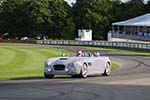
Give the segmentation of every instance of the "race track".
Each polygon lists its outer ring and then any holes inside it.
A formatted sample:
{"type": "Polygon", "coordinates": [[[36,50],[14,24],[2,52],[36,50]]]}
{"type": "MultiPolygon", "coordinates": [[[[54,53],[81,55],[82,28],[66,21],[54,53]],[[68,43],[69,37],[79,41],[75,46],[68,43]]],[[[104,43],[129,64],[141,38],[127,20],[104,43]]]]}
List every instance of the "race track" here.
{"type": "Polygon", "coordinates": [[[48,80],[43,78],[41,79],[34,79],[18,80],[4,81],[0,81],[0,100],[150,100],[150,57],[146,57],[133,55],[125,54],[119,54],[108,52],[102,52],[101,51],[102,55],[111,57],[112,61],[112,62],[117,63],[120,67],[120,68],[114,71],[112,71],[111,75],[108,77],[96,76],[98,77],[89,77],[85,79],[76,78],[64,77],[52,79],[48,80]]]}

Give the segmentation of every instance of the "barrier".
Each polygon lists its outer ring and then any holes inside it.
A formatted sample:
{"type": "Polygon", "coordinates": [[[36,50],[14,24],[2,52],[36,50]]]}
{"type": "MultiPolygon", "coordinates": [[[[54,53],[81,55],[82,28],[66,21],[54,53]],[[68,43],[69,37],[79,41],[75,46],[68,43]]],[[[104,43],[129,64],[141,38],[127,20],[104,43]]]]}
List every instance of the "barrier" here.
{"type": "Polygon", "coordinates": [[[53,45],[69,45],[84,46],[90,46],[105,47],[121,47],[128,48],[143,49],[150,49],[150,43],[140,43],[126,42],[114,42],[100,41],[80,41],[66,40],[37,40],[36,43],[38,44],[53,45]]]}

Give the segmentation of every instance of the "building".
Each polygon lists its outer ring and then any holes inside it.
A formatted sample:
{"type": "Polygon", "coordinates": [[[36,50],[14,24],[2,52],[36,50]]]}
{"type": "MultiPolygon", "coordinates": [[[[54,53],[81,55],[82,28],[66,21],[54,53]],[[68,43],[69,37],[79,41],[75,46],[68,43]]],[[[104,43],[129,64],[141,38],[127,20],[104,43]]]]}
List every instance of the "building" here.
{"type": "Polygon", "coordinates": [[[92,30],[83,29],[79,29],[78,32],[78,38],[75,38],[75,40],[82,41],[92,41],[92,30]]]}
{"type": "Polygon", "coordinates": [[[114,41],[150,41],[150,14],[148,13],[149,14],[142,15],[128,20],[119,22],[112,23],[112,27],[111,36],[109,31],[109,40],[114,41]],[[110,35],[111,37],[113,39],[110,39],[110,35]]]}

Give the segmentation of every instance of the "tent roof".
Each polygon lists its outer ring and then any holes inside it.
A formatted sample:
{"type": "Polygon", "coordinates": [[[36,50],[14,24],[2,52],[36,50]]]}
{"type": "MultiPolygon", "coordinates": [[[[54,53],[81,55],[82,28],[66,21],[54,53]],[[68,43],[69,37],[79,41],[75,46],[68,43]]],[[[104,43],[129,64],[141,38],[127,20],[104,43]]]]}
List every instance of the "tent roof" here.
{"type": "Polygon", "coordinates": [[[147,14],[133,18],[125,21],[118,22],[112,23],[112,25],[116,25],[125,26],[150,26],[150,14],[149,13],[147,14]]]}

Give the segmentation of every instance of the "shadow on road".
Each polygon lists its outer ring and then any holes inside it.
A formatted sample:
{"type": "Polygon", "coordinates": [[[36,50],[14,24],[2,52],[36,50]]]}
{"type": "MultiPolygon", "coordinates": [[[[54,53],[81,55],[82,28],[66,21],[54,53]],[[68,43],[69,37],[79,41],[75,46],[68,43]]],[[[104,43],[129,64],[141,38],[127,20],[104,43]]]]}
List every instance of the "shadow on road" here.
{"type": "MultiPolygon", "coordinates": [[[[29,76],[31,77],[24,77],[20,78],[22,77],[15,78],[11,78],[8,80],[33,80],[46,79],[44,76],[39,76],[35,77],[29,76]]],[[[56,79],[82,79],[84,78],[75,77],[71,77],[71,75],[55,75],[54,79],[53,77],[54,81],[56,79]]],[[[96,75],[92,76],[88,76],[88,78],[93,77],[101,77],[101,75],[96,75]]],[[[48,79],[46,80],[50,80],[52,79],[48,79]]]]}
{"type": "Polygon", "coordinates": [[[28,77],[24,77],[12,78],[8,79],[11,80],[30,80],[33,79],[31,80],[38,79],[44,79],[44,76],[38,76],[36,77],[32,76],[34,77],[30,76],[28,77]]]}

